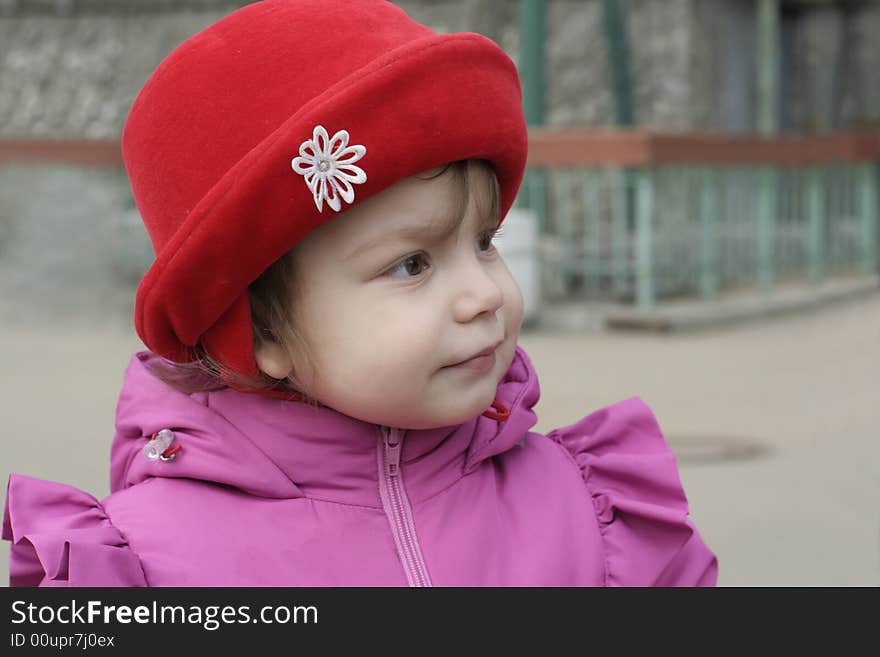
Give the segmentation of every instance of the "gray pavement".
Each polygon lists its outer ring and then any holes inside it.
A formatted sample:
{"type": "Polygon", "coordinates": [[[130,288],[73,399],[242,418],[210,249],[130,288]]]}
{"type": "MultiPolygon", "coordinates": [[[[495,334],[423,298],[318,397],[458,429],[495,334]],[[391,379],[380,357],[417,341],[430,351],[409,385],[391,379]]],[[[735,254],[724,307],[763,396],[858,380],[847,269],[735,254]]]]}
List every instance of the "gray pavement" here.
{"type": "MultiPolygon", "coordinates": [[[[880,409],[877,375],[880,370],[880,293],[821,308],[724,328],[678,334],[525,332],[520,340],[539,372],[542,391],[537,429],[543,431],[570,423],[600,407],[637,395],[652,407],[677,456],[695,523],[720,560],[720,585],[880,586],[880,409]]],[[[0,378],[3,426],[0,477],[15,472],[66,482],[102,496],[107,494],[108,448],[113,432],[113,414],[123,369],[140,342],[123,321],[96,328],[83,318],[66,322],[5,324],[0,327],[0,342],[5,346],[0,378]]],[[[8,542],[0,543],[0,582],[7,582],[8,542]]]]}

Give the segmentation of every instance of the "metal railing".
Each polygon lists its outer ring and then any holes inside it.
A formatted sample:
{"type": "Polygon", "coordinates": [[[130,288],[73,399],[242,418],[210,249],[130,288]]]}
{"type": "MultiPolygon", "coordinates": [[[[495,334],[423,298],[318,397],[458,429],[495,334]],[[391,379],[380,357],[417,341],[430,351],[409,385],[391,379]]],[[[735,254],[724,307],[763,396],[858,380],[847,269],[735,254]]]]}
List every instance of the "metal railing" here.
{"type": "Polygon", "coordinates": [[[529,168],[518,204],[535,211],[539,224],[543,298],[611,300],[648,309],[665,300],[689,297],[711,302],[726,290],[750,287],[767,294],[781,282],[798,281],[815,286],[838,274],[869,277],[878,270],[878,171],[880,135],[838,135],[810,138],[749,138],[700,135],[668,135],[639,131],[619,132],[531,130],[529,168]]]}
{"type": "MultiPolygon", "coordinates": [[[[712,302],[727,290],[749,288],[766,294],[781,282],[796,281],[815,286],[836,275],[870,277],[878,272],[878,164],[880,160],[880,135],[847,134],[808,138],[772,138],[661,134],[644,131],[585,131],[530,129],[528,169],[517,204],[532,209],[538,217],[540,296],[545,299],[608,300],[648,309],[669,299],[691,298],[712,302]]],[[[121,152],[117,140],[88,140],[0,139],[0,165],[27,162],[122,168],[121,152]]]]}

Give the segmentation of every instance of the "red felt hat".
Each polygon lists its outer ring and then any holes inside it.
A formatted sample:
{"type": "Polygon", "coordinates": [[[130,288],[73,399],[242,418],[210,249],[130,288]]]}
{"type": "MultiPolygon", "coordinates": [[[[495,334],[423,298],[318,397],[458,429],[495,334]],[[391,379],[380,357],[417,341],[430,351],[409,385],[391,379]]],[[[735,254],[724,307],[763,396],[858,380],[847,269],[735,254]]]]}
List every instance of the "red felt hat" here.
{"type": "Polygon", "coordinates": [[[122,149],[134,196],[157,255],[136,292],[135,327],[145,346],[176,363],[192,360],[192,347],[200,343],[213,357],[238,374],[257,375],[247,286],[314,228],[401,179],[450,161],[484,157],[492,163],[500,186],[502,219],[512,204],[524,172],[527,142],[518,75],[510,58],[492,41],[475,33],[439,34],[413,21],[395,5],[379,0],[267,0],[243,7],[185,41],[158,66],[134,102],[123,132],[122,149]]]}

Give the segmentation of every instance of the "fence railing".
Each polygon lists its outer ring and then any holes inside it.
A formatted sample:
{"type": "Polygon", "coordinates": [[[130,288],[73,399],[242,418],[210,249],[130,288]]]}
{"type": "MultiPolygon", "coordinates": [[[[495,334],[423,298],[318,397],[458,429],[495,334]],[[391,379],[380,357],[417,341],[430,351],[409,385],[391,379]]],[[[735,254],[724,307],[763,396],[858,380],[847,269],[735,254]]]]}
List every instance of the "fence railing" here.
{"type": "MultiPolygon", "coordinates": [[[[832,275],[871,276],[878,272],[880,248],[878,244],[878,175],[880,159],[880,134],[839,134],[830,136],[769,138],[663,134],[646,131],[589,131],[534,129],[530,130],[528,169],[517,205],[533,209],[538,219],[541,297],[548,298],[609,300],[649,308],[668,299],[687,297],[713,302],[726,290],[748,287],[766,293],[782,282],[794,280],[817,286],[832,275]]],[[[56,140],[0,139],[0,163],[36,162],[117,168],[123,166],[117,140],[56,140]]]]}
{"type": "Polygon", "coordinates": [[[530,135],[529,167],[518,204],[535,211],[539,224],[543,297],[609,300],[649,308],[665,300],[687,297],[713,302],[726,290],[751,286],[758,292],[768,292],[781,282],[794,280],[815,286],[834,275],[874,276],[878,269],[878,168],[880,160],[880,135],[837,135],[809,138],[765,138],[659,134],[641,131],[619,132],[533,130],[530,135]]]}

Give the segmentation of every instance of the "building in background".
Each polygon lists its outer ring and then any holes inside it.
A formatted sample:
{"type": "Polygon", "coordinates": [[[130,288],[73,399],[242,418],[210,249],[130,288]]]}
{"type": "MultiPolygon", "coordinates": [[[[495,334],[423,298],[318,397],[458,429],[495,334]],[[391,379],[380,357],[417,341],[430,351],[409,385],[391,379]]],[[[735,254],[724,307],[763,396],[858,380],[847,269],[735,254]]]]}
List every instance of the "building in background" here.
{"type": "MultiPolygon", "coordinates": [[[[758,31],[760,3],[773,5],[776,19],[773,98],[764,102],[780,135],[880,130],[880,38],[880,2],[856,0],[399,0],[396,4],[440,32],[478,31],[497,41],[521,66],[524,40],[536,37],[522,19],[526,7],[540,11],[545,28],[537,35],[542,53],[540,123],[557,128],[600,128],[621,123],[620,98],[627,98],[632,124],[658,132],[750,134],[759,130],[761,73],[758,31]],[[625,76],[615,66],[622,51],[627,57],[625,76]],[[611,9],[618,13],[618,32],[609,29],[611,9]]],[[[185,38],[246,2],[207,0],[0,0],[0,140],[117,140],[134,97],[161,59],[185,38]]],[[[120,169],[7,163],[0,168],[0,296],[9,301],[0,307],[0,318],[20,316],[29,299],[58,299],[56,310],[113,309],[127,318],[131,290],[153,257],[120,169]]],[[[552,298],[583,294],[590,286],[617,301],[638,298],[637,270],[648,267],[656,278],[648,296],[696,292],[690,271],[704,266],[696,255],[681,271],[668,269],[697,251],[673,233],[638,235],[638,176],[623,170],[621,178],[602,178],[596,200],[608,238],[591,238],[585,222],[589,180],[576,172],[575,186],[561,192],[551,184],[565,179],[552,174],[549,186],[540,181],[523,189],[533,207],[541,197],[543,280],[552,298]],[[644,260],[645,252],[668,243],[673,246],[644,260]],[[589,238],[597,246],[571,249],[562,242],[586,244],[589,238]]],[[[739,246],[746,256],[727,260],[729,268],[760,268],[762,260],[806,259],[828,221],[809,229],[808,212],[792,205],[791,211],[804,218],[783,250],[761,241],[774,234],[759,224],[739,246]]],[[[698,219],[693,197],[703,193],[678,181],[664,187],[660,176],[649,183],[651,208],[667,208],[654,225],[692,233],[698,219]]],[[[856,183],[841,195],[842,203],[866,202],[861,215],[840,234],[876,235],[863,216],[877,200],[856,183]]],[[[741,196],[749,197],[753,178],[723,183],[737,192],[709,200],[732,215],[758,216],[762,209],[738,210],[741,196]]],[[[808,184],[800,178],[766,196],[777,200],[808,184]]],[[[835,193],[822,187],[818,201],[808,194],[802,208],[813,202],[826,206],[835,193]]],[[[852,244],[853,258],[877,258],[852,244]]]]}

